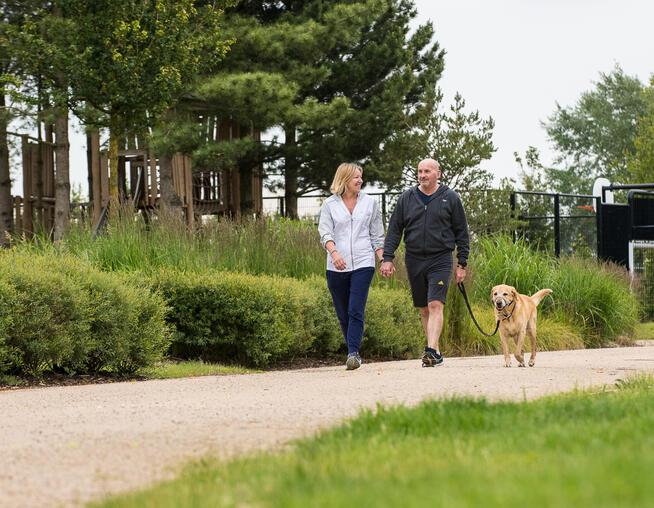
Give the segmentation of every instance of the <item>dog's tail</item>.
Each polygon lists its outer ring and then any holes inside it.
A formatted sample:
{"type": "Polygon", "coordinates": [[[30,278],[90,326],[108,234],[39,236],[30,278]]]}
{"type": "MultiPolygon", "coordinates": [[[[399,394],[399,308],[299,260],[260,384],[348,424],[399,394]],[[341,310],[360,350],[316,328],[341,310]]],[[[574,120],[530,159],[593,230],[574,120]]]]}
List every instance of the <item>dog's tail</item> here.
{"type": "Polygon", "coordinates": [[[537,305],[541,302],[543,298],[552,293],[552,289],[542,289],[534,294],[530,297],[535,304],[537,305]]]}

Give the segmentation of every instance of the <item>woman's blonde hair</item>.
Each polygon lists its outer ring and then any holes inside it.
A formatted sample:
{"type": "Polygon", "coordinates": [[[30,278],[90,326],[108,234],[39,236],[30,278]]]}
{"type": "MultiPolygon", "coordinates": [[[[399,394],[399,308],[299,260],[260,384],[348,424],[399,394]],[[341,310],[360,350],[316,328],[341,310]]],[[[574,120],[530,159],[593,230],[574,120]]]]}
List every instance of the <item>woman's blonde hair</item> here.
{"type": "Polygon", "coordinates": [[[363,169],[359,165],[352,163],[343,163],[338,166],[330,189],[333,194],[341,195],[345,192],[347,183],[354,178],[357,170],[363,174],[363,169]]]}

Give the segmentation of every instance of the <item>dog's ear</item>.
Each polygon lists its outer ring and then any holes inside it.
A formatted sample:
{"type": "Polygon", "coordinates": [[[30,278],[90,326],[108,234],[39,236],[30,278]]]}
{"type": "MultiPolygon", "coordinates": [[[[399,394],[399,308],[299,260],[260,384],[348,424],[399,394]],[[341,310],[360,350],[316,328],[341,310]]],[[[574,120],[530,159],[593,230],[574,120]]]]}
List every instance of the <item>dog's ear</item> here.
{"type": "Polygon", "coordinates": [[[513,299],[517,298],[518,294],[517,290],[513,287],[511,287],[511,293],[513,297],[513,299]]]}
{"type": "Polygon", "coordinates": [[[490,294],[490,298],[492,302],[493,300],[493,295],[495,291],[497,286],[496,286],[492,288],[491,287],[490,294]]]}

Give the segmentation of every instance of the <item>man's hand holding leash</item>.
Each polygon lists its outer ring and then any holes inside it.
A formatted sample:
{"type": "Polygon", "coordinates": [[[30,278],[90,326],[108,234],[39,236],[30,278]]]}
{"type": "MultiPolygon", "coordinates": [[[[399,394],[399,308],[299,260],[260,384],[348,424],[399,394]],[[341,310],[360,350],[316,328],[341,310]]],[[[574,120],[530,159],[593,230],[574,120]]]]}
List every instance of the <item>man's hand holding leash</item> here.
{"type": "Polygon", "coordinates": [[[457,265],[455,273],[456,283],[458,284],[464,281],[464,280],[466,276],[466,267],[459,265],[457,265]]]}

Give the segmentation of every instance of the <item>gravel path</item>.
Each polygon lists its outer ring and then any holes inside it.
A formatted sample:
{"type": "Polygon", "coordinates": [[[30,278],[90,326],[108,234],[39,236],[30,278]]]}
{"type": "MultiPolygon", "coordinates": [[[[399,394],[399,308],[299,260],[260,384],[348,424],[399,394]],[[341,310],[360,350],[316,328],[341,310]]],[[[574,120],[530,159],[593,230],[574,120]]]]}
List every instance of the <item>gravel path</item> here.
{"type": "Polygon", "coordinates": [[[357,371],[347,372],[339,367],[333,367],[246,375],[30,389],[0,392],[0,507],[74,506],[114,493],[145,486],[155,481],[174,476],[180,465],[191,459],[211,454],[223,457],[276,447],[357,414],[362,407],[374,407],[379,402],[386,404],[415,404],[426,398],[462,394],[498,399],[522,400],[581,387],[610,384],[637,371],[654,372],[654,347],[651,343],[640,347],[539,353],[536,368],[503,368],[500,356],[448,358],[443,366],[424,370],[417,360],[367,364],[357,371]]]}

